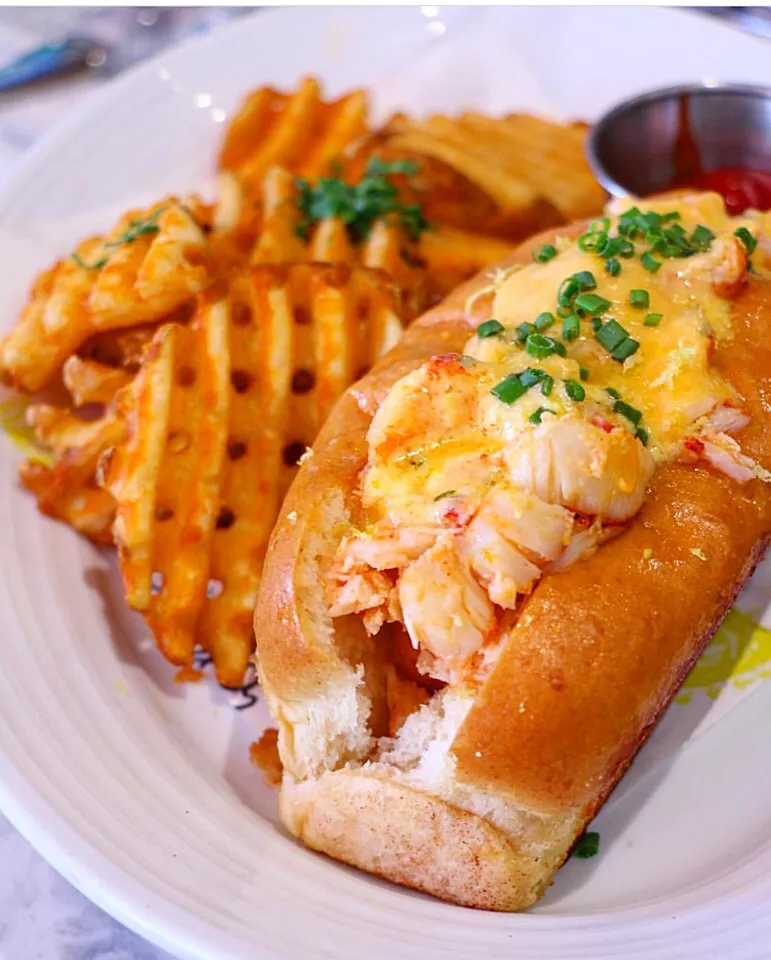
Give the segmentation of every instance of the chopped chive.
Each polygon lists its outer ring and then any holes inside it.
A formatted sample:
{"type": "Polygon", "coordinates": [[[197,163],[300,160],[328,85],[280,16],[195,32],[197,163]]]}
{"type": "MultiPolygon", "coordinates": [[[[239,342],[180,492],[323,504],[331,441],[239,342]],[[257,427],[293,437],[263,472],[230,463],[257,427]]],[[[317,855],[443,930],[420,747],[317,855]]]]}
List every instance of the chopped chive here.
{"type": "Polygon", "coordinates": [[[575,279],[580,284],[582,291],[589,291],[595,289],[597,285],[594,275],[589,270],[584,270],[573,275],[572,279],[575,279]]]}
{"type": "Polygon", "coordinates": [[[554,353],[565,356],[566,352],[564,345],[550,337],[544,336],[538,333],[534,333],[529,335],[526,341],[526,350],[529,355],[539,358],[544,358],[554,353]]]}
{"type": "Polygon", "coordinates": [[[620,393],[614,388],[610,387],[606,387],[605,392],[610,396],[615,399],[620,399],[620,393]]]}
{"type": "Polygon", "coordinates": [[[543,380],[547,375],[544,371],[538,368],[529,367],[518,375],[520,381],[523,386],[528,388],[543,380]]]}
{"type": "Polygon", "coordinates": [[[577,244],[582,251],[589,252],[597,250],[598,246],[603,240],[607,238],[607,234],[603,231],[599,230],[591,230],[578,237],[577,244]]]}
{"type": "Polygon", "coordinates": [[[649,295],[647,291],[642,289],[634,289],[630,291],[629,300],[631,306],[637,308],[647,308],[649,305],[649,295]]]}
{"type": "Polygon", "coordinates": [[[541,423],[544,414],[548,413],[556,415],[556,411],[552,409],[542,406],[541,406],[528,417],[529,422],[537,425],[541,423]]]}
{"type": "Polygon", "coordinates": [[[692,246],[701,251],[707,250],[716,235],[704,225],[698,225],[691,234],[690,238],[690,242],[692,246]]]}
{"type": "Polygon", "coordinates": [[[570,379],[564,380],[566,394],[572,401],[583,401],[585,398],[585,390],[583,386],[576,381],[570,379]]]}
{"type": "Polygon", "coordinates": [[[580,858],[585,859],[591,858],[598,854],[600,843],[600,835],[598,832],[590,831],[584,833],[578,840],[574,848],[573,855],[580,858]]]}
{"type": "Polygon", "coordinates": [[[534,323],[535,331],[542,332],[546,330],[556,323],[556,318],[551,312],[543,312],[535,318],[534,323]]]}
{"type": "Polygon", "coordinates": [[[582,293],[575,298],[575,307],[585,311],[591,315],[598,315],[604,313],[611,305],[610,301],[595,294],[589,293],[582,293]]]}
{"type": "Polygon", "coordinates": [[[614,277],[619,275],[621,269],[621,265],[616,257],[610,257],[605,262],[604,266],[608,274],[614,277]]]}
{"type": "Polygon", "coordinates": [[[491,393],[504,403],[510,405],[526,393],[527,389],[521,382],[519,378],[516,374],[510,374],[491,389],[491,393]]]}
{"type": "Polygon", "coordinates": [[[653,273],[657,272],[662,265],[660,261],[656,260],[649,252],[645,252],[641,258],[641,264],[648,272],[653,273]]]}
{"type": "Polygon", "coordinates": [[[611,222],[609,218],[605,217],[594,219],[589,225],[589,232],[607,232],[610,228],[611,222]]]}
{"type": "Polygon", "coordinates": [[[645,428],[641,427],[637,427],[635,433],[635,437],[640,440],[643,446],[647,446],[649,441],[649,432],[645,428]]]}
{"type": "Polygon", "coordinates": [[[557,307],[557,316],[564,319],[569,316],[573,313],[573,308],[569,305],[565,305],[557,307]]]}
{"type": "Polygon", "coordinates": [[[549,396],[552,392],[554,384],[554,378],[547,374],[543,378],[541,385],[541,393],[545,396],[549,396]]]}
{"type": "Polygon", "coordinates": [[[634,244],[625,239],[620,239],[619,243],[615,251],[617,255],[623,258],[628,259],[634,256],[635,250],[634,244]]]}
{"type": "Polygon", "coordinates": [[[597,317],[591,319],[591,325],[594,332],[597,333],[601,329],[602,325],[602,320],[597,317]]]}
{"type": "Polygon", "coordinates": [[[747,255],[750,256],[755,250],[757,246],[757,239],[745,226],[735,229],[734,234],[741,242],[747,255]]]}
{"type": "Polygon", "coordinates": [[[550,261],[558,255],[557,249],[552,244],[546,244],[533,252],[533,258],[538,263],[545,263],[550,261]]]}
{"type": "Polygon", "coordinates": [[[583,366],[579,366],[579,376],[582,381],[588,381],[590,373],[588,369],[583,366]]]}
{"type": "Polygon", "coordinates": [[[673,211],[668,213],[661,215],[661,222],[666,223],[680,219],[680,213],[676,211],[673,211]]]}
{"type": "Polygon", "coordinates": [[[581,287],[579,282],[572,276],[562,281],[558,291],[557,298],[559,306],[570,306],[574,298],[580,293],[581,287]]]}
{"type": "Polygon", "coordinates": [[[517,341],[521,343],[525,342],[527,338],[535,329],[532,323],[524,322],[517,327],[517,341]]]}
{"type": "Polygon", "coordinates": [[[639,342],[629,337],[610,352],[613,359],[622,362],[632,356],[639,348],[639,342]]]}
{"type": "Polygon", "coordinates": [[[662,256],[668,258],[678,258],[684,256],[686,252],[690,252],[688,248],[681,244],[677,243],[668,242],[664,239],[659,239],[654,246],[654,250],[662,256]]]}
{"type": "Polygon", "coordinates": [[[500,322],[495,319],[490,319],[480,324],[477,328],[476,332],[478,337],[485,338],[501,334],[505,328],[500,322]]]}
{"type": "Polygon", "coordinates": [[[596,339],[610,352],[617,348],[624,340],[628,339],[629,334],[616,320],[610,319],[596,332],[596,339]]]}
{"type": "Polygon", "coordinates": [[[659,313],[648,313],[645,317],[643,322],[645,326],[653,327],[658,326],[663,318],[663,314],[659,313]]]}
{"type": "Polygon", "coordinates": [[[568,341],[576,339],[579,335],[580,331],[580,321],[578,316],[574,314],[571,314],[563,320],[562,331],[563,340],[564,339],[568,341]]]}
{"type": "Polygon", "coordinates": [[[636,428],[642,418],[642,412],[622,400],[615,400],[613,407],[613,412],[621,415],[630,421],[636,428]]]}

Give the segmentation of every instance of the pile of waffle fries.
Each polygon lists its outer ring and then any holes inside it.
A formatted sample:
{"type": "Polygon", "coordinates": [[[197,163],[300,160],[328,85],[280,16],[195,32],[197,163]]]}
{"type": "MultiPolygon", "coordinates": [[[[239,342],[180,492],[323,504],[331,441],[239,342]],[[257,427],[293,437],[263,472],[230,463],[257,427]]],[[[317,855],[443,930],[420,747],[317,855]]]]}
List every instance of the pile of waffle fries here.
{"type": "Polygon", "coordinates": [[[302,458],[338,396],[398,340],[405,325],[457,285],[503,257],[512,245],[534,231],[600,212],[606,199],[583,158],[584,127],[522,115],[495,118],[473,113],[416,119],[399,114],[377,130],[370,125],[368,96],[362,89],[328,103],[315,80],[305,79],[292,94],[263,88],[249,94],[227,128],[219,157],[219,192],[214,204],[195,196],[165,198],[143,210],[128,211],[108,234],[86,239],[38,277],[16,325],[0,343],[0,378],[30,398],[25,417],[40,450],[21,464],[20,478],[45,513],[70,525],[99,545],[116,545],[128,604],[145,616],[163,654],[187,677],[195,677],[194,652],[201,647],[212,657],[221,684],[240,686],[253,650],[252,615],[266,544],[280,503],[302,458]]]}

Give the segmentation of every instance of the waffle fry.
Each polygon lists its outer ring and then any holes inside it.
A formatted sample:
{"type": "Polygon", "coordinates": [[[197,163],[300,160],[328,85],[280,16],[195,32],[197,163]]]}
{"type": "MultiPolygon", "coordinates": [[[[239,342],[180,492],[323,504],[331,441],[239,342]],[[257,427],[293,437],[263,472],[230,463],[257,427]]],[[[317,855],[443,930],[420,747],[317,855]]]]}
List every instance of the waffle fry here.
{"type": "Polygon", "coordinates": [[[117,407],[128,437],[103,459],[102,483],[119,505],[114,529],[128,603],[144,613],[165,656],[183,668],[191,668],[197,644],[211,654],[221,684],[239,686],[252,651],[252,613],[264,554],[274,518],[301,455],[311,443],[335,399],[377,357],[398,339],[402,331],[393,287],[378,274],[358,268],[299,264],[257,266],[235,279],[224,299],[204,298],[190,326],[166,325],[158,331],[136,380],[117,397],[117,407]]]}
{"type": "Polygon", "coordinates": [[[607,196],[593,176],[584,155],[586,128],[579,124],[557,124],[538,117],[516,114],[498,119],[475,113],[466,113],[457,118],[435,116],[419,121],[397,114],[386,127],[388,145],[393,150],[432,157],[450,165],[486,192],[502,210],[510,214],[525,211],[541,197],[556,207],[562,222],[600,213],[607,196]]]}
{"type": "Polygon", "coordinates": [[[203,289],[208,281],[208,246],[204,235],[190,213],[173,199],[143,211],[127,213],[108,236],[84,240],[72,256],[61,260],[38,277],[16,327],[0,342],[0,376],[30,393],[40,390],[52,380],[68,356],[76,352],[89,337],[101,331],[144,324],[165,316],[203,289]]]}
{"type": "MultiPolygon", "coordinates": [[[[307,240],[297,235],[301,214],[297,204],[298,192],[294,177],[286,170],[274,166],[266,175],[261,192],[262,225],[250,254],[251,263],[320,262],[357,265],[386,272],[401,291],[404,317],[410,319],[444,296],[454,287],[491,263],[501,259],[508,250],[508,244],[496,238],[471,233],[443,226],[422,233],[418,241],[410,240],[397,224],[384,221],[377,222],[366,240],[360,244],[354,244],[341,220],[331,218],[321,221],[310,230],[307,240]]],[[[236,176],[229,174],[230,180],[219,222],[223,228],[245,234],[248,214],[240,212],[250,205],[247,192],[236,176]]]]}
{"type": "Polygon", "coordinates": [[[244,182],[256,189],[271,166],[280,165],[297,175],[313,178],[328,172],[332,161],[338,158],[346,146],[367,131],[367,97],[363,91],[357,90],[333,102],[322,101],[319,83],[314,78],[305,78],[293,94],[282,94],[271,88],[260,88],[247,97],[228,127],[219,159],[219,169],[238,171],[244,182]]]}
{"type": "Polygon", "coordinates": [[[51,454],[52,462],[48,464],[29,459],[20,466],[20,479],[25,488],[36,496],[41,512],[67,523],[97,543],[104,545],[111,544],[115,505],[111,496],[96,484],[96,466],[102,453],[123,439],[125,427],[109,406],[116,392],[131,382],[130,374],[72,356],[64,366],[63,378],[76,408],[99,405],[104,408],[99,416],[86,420],[70,409],[43,404],[29,405],[26,415],[27,422],[32,429],[37,443],[51,454]]]}

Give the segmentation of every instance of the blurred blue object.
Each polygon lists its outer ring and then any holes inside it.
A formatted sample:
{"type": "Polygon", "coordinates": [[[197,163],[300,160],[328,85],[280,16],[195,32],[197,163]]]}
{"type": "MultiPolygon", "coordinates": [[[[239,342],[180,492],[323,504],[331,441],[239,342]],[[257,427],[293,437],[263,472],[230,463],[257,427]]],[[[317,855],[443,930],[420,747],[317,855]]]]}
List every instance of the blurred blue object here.
{"type": "MultiPolygon", "coordinates": [[[[104,10],[104,17],[109,19],[111,15],[120,18],[109,31],[109,39],[97,28],[92,36],[85,36],[80,32],[60,38],[52,38],[0,69],[0,94],[15,91],[89,72],[102,76],[114,75],[189,36],[206,32],[218,24],[250,12],[256,8],[245,7],[171,8],[147,7],[104,10]]],[[[100,8],[91,9],[96,24],[100,8]]],[[[77,15],[77,8],[71,8],[73,14],[77,15]]]]}

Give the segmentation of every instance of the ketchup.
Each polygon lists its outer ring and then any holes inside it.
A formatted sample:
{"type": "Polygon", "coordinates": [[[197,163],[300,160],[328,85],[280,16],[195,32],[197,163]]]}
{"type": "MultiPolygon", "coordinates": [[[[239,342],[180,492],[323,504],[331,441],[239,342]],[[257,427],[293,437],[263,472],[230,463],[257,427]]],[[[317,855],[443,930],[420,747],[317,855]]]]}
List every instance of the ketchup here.
{"type": "Polygon", "coordinates": [[[700,189],[717,192],[724,197],[727,212],[731,215],[737,215],[750,208],[765,212],[771,208],[771,173],[754,169],[731,167],[708,172],[703,172],[691,179],[687,185],[700,189]]]}
{"type": "Polygon", "coordinates": [[[716,192],[723,196],[727,212],[731,215],[737,215],[749,208],[764,211],[771,209],[771,172],[757,169],[737,167],[727,167],[707,172],[703,169],[697,144],[692,132],[689,118],[687,97],[681,96],[679,106],[679,124],[672,157],[675,173],[670,188],[693,188],[716,192]]]}

